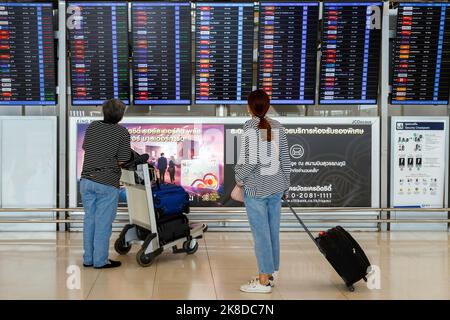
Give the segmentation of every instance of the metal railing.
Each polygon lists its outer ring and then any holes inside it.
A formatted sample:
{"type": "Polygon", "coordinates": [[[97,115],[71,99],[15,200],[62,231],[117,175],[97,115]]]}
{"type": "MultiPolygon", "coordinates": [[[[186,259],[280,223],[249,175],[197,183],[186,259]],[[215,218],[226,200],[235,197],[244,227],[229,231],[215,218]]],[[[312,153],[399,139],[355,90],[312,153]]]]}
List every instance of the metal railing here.
{"type": "MultiPolygon", "coordinates": [[[[450,208],[377,208],[357,207],[347,208],[343,207],[331,208],[310,208],[298,207],[297,210],[300,215],[313,215],[319,213],[326,213],[330,214],[337,213],[348,213],[352,212],[357,213],[378,213],[378,219],[368,218],[338,218],[334,217],[330,218],[305,218],[304,220],[311,223],[332,223],[344,222],[347,223],[450,223],[450,217],[444,218],[427,219],[423,218],[397,218],[395,217],[381,218],[381,213],[398,212],[450,212],[450,208]]],[[[67,213],[84,212],[84,208],[0,208],[0,223],[83,223],[82,219],[59,218],[51,219],[42,218],[38,219],[25,217],[22,219],[11,219],[11,217],[2,218],[1,213],[34,213],[44,212],[67,213]]],[[[205,213],[220,214],[246,214],[242,208],[213,209],[203,208],[195,208],[190,216],[190,220],[202,222],[226,222],[247,222],[247,218],[214,218],[202,217],[205,213]]],[[[281,222],[294,222],[294,219],[286,219],[291,215],[285,207],[283,209],[281,222]]],[[[114,222],[126,222],[129,220],[119,215],[114,222]]],[[[127,208],[118,208],[118,212],[123,213],[127,213],[127,208]]]]}

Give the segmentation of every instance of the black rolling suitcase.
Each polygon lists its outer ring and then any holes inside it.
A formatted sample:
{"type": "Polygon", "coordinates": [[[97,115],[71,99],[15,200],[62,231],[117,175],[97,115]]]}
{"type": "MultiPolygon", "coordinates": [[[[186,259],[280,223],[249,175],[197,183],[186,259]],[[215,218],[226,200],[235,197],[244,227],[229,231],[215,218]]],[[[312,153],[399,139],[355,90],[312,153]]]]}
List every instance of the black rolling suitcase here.
{"type": "Polygon", "coordinates": [[[290,209],[310,237],[314,242],[320,251],[326,258],[343,280],[350,291],[354,291],[353,284],[363,279],[367,281],[366,277],[369,271],[370,263],[367,257],[362,249],[353,237],[343,228],[339,226],[332,228],[325,232],[323,231],[319,233],[318,237],[314,238],[314,237],[297,214],[288,201],[285,201],[288,205],[290,209]]]}

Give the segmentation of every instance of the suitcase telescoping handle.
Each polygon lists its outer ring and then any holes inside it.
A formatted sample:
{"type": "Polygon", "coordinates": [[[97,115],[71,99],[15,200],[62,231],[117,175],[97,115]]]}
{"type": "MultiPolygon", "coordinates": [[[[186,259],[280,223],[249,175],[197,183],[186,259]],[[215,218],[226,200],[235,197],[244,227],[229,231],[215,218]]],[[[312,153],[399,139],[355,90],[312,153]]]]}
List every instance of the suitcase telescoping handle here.
{"type": "Polygon", "coordinates": [[[291,211],[297,219],[307,233],[314,243],[318,248],[321,253],[323,253],[322,249],[321,248],[312,234],[304,223],[295,211],[288,200],[286,199],[284,199],[285,202],[289,207],[291,211]]]}

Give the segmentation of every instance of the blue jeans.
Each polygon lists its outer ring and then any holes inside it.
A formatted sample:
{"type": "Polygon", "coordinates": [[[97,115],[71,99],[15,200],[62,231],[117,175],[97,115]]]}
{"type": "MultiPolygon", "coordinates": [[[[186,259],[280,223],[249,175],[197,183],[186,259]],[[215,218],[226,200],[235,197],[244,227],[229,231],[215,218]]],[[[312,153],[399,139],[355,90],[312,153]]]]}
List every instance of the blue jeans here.
{"type": "Polygon", "coordinates": [[[281,200],[283,193],[278,193],[262,198],[254,198],[244,195],[244,200],[249,221],[255,245],[255,252],[258,264],[259,272],[261,274],[273,274],[273,272],[279,270],[280,258],[280,249],[279,232],[280,226],[281,200]]]}
{"type": "Polygon", "coordinates": [[[108,259],[109,251],[109,242],[112,232],[112,224],[116,216],[118,204],[119,189],[112,186],[102,184],[86,179],[81,179],[80,186],[80,191],[85,212],[84,219],[84,231],[83,236],[84,254],[83,259],[85,265],[94,265],[94,267],[100,267],[109,263],[108,259]]]}

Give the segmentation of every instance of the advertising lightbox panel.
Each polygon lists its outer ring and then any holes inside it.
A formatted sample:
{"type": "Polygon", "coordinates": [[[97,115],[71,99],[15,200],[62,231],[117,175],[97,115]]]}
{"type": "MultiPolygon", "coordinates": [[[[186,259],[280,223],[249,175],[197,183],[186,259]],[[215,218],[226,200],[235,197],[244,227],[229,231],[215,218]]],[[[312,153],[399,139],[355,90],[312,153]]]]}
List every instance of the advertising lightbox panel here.
{"type": "MultiPolygon", "coordinates": [[[[217,206],[223,193],[223,180],[224,138],[223,125],[217,124],[209,124],[197,125],[193,123],[175,123],[161,120],[156,123],[150,123],[144,119],[132,118],[124,121],[121,125],[129,130],[131,137],[131,144],[133,149],[140,154],[146,153],[150,155],[149,162],[156,167],[157,161],[163,152],[168,163],[172,160],[175,164],[174,184],[183,186],[189,194],[192,206],[217,206]]],[[[81,199],[78,189],[82,170],[84,151],[82,147],[86,130],[89,125],[88,119],[74,125],[76,132],[76,157],[75,161],[76,171],[75,183],[76,193],[76,200],[73,204],[77,206],[82,206],[81,199]]],[[[120,205],[126,205],[126,198],[125,189],[121,188],[119,199],[120,205]]],[[[170,182],[170,173],[166,169],[165,176],[165,182],[170,182]]]]}
{"type": "MultiPolygon", "coordinates": [[[[291,161],[291,186],[289,192],[289,200],[293,206],[306,207],[377,207],[379,203],[379,161],[378,157],[379,147],[379,129],[378,118],[361,118],[357,120],[342,118],[300,118],[292,119],[279,119],[284,125],[286,130],[291,161]]],[[[225,166],[225,192],[231,192],[234,180],[234,163],[227,160],[225,166]]],[[[242,130],[240,125],[232,125],[226,124],[226,138],[239,135],[242,130]]],[[[232,206],[235,202],[229,202],[232,206]]]]}
{"type": "MultiPolygon", "coordinates": [[[[287,131],[292,167],[289,199],[294,206],[311,207],[379,207],[379,118],[311,118],[277,118],[284,124],[287,131]]],[[[166,158],[175,162],[175,183],[183,186],[190,195],[192,207],[234,207],[243,205],[230,199],[230,194],[235,184],[234,175],[234,166],[237,160],[243,124],[249,118],[201,118],[189,119],[177,117],[151,119],[134,117],[125,119],[122,124],[128,129],[131,135],[133,149],[140,153],[149,153],[152,164],[156,162],[161,153],[165,153],[166,158]]],[[[94,118],[72,118],[70,126],[70,206],[75,207],[82,205],[77,190],[82,167],[83,155],[82,144],[87,126],[94,118]]],[[[125,206],[125,193],[122,189],[120,201],[125,206]]],[[[170,182],[170,173],[166,172],[165,181],[170,182]]]]}

